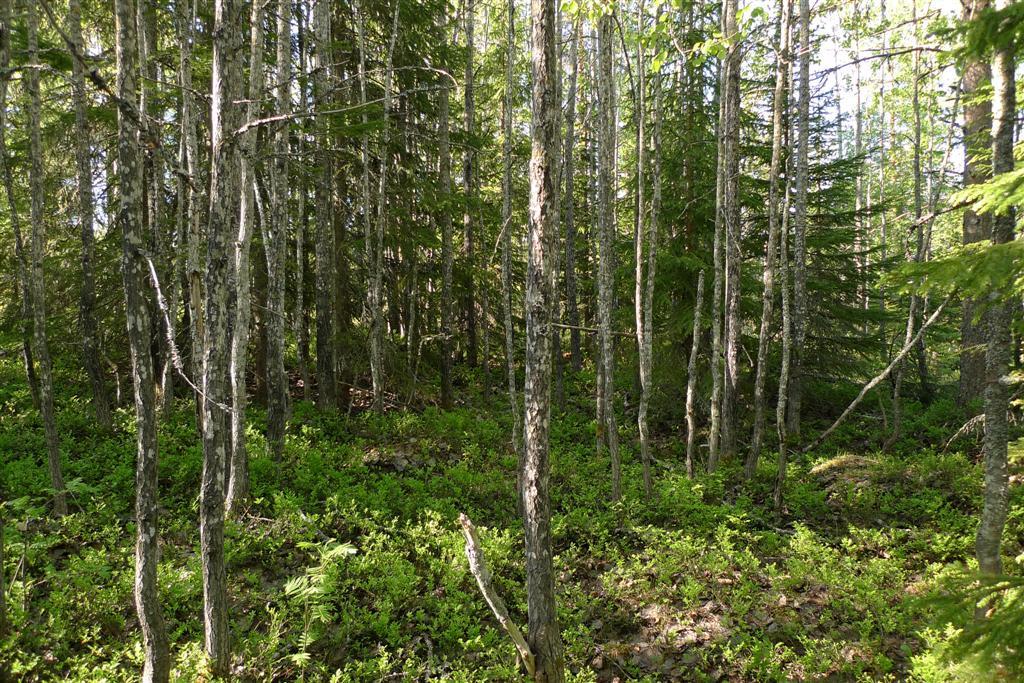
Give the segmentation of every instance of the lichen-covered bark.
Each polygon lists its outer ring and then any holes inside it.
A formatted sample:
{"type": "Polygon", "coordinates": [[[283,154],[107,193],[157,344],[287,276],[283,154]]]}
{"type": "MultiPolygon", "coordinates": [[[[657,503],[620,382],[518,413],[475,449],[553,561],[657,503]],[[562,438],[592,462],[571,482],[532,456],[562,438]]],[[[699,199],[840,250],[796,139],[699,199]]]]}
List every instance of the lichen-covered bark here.
{"type": "MultiPolygon", "coordinates": [[[[1007,448],[1008,373],[1011,354],[1011,304],[1001,300],[1006,293],[992,292],[992,307],[986,313],[987,341],[984,403],[985,419],[984,448],[984,501],[976,542],[976,553],[980,571],[985,574],[996,575],[1002,572],[1001,551],[1002,534],[1008,511],[1008,481],[1007,448]]],[[[992,171],[994,177],[1014,170],[1013,144],[1015,111],[1014,55],[1011,47],[1001,46],[992,51],[992,171]]],[[[1014,239],[1015,214],[1012,208],[992,216],[992,243],[1005,243],[1014,239]]],[[[999,11],[1009,6],[1010,0],[996,0],[995,7],[999,11]]]]}
{"type": "MultiPolygon", "coordinates": [[[[569,60],[571,69],[567,96],[565,124],[564,165],[563,223],[565,227],[565,259],[564,268],[567,322],[570,327],[570,348],[572,368],[578,372],[582,367],[582,355],[576,271],[576,243],[577,227],[575,221],[575,176],[574,151],[576,142],[575,129],[579,64],[579,46],[582,34],[580,20],[576,20],[570,47],[569,60]]],[[[511,71],[506,76],[508,83],[506,87],[511,90],[511,71]]]]}
{"type": "Polygon", "coordinates": [[[621,469],[617,426],[614,408],[614,356],[613,352],[612,311],[614,291],[614,246],[615,228],[614,211],[615,189],[614,169],[615,151],[615,101],[613,80],[614,18],[608,13],[598,20],[598,80],[596,89],[598,98],[598,227],[599,237],[598,312],[601,361],[599,408],[605,443],[608,447],[612,471],[612,498],[617,501],[621,495],[621,469]]]}
{"type": "Polygon", "coordinates": [[[239,149],[233,133],[239,128],[243,113],[240,106],[242,78],[241,59],[243,17],[242,3],[235,0],[215,0],[211,108],[212,154],[210,177],[210,209],[207,246],[203,391],[204,395],[203,444],[204,457],[200,501],[201,560],[203,577],[205,650],[212,674],[220,677],[228,673],[230,642],[228,627],[226,574],[224,554],[225,470],[230,438],[229,430],[230,380],[230,300],[232,277],[233,242],[238,233],[239,203],[239,149]]]}
{"type": "MultiPolygon", "coordinates": [[[[82,276],[80,288],[79,315],[83,362],[92,392],[93,407],[98,424],[105,430],[111,427],[111,416],[109,402],[100,365],[100,351],[95,313],[95,280],[93,270],[94,237],[93,232],[93,197],[90,135],[88,126],[84,70],[80,60],[72,59],[72,78],[75,121],[78,215],[81,244],[81,258],[82,276]]],[[[79,0],[68,0],[68,34],[80,53],[84,54],[81,25],[81,12],[79,0]]]]}
{"type": "Polygon", "coordinates": [[[531,0],[532,75],[533,81],[527,281],[524,304],[526,321],[524,455],[521,477],[526,557],[528,622],[528,643],[535,657],[535,680],[547,683],[561,683],[565,679],[563,649],[557,618],[551,532],[549,439],[551,359],[550,351],[551,321],[554,294],[553,239],[558,223],[559,135],[559,101],[557,93],[558,64],[556,50],[557,19],[554,0],[531,0]]]}
{"type": "MultiPolygon", "coordinates": [[[[159,601],[157,578],[158,552],[158,511],[156,381],[156,369],[150,342],[151,325],[149,304],[146,297],[149,274],[145,253],[141,156],[138,139],[140,130],[119,110],[117,143],[119,200],[116,217],[122,236],[122,268],[126,305],[127,332],[132,362],[136,420],[136,536],[134,598],[143,638],[145,660],[142,681],[160,683],[169,679],[170,665],[169,642],[159,601]]],[[[135,15],[132,0],[115,0],[117,85],[118,96],[125,102],[137,102],[138,65],[135,15]]]]}
{"type": "Polygon", "coordinates": [[[687,437],[686,448],[686,469],[688,478],[693,478],[695,473],[694,453],[695,449],[696,423],[696,413],[695,402],[696,394],[697,362],[699,353],[701,334],[701,312],[704,294],[704,271],[700,270],[698,278],[693,317],[692,345],[688,363],[687,377],[686,404],[687,437]]]}
{"type": "MultiPolygon", "coordinates": [[[[507,13],[504,96],[502,114],[502,128],[503,136],[502,153],[503,165],[502,186],[501,265],[502,309],[504,325],[505,353],[508,392],[513,422],[512,444],[521,464],[523,455],[522,448],[522,418],[517,397],[515,359],[514,332],[512,314],[512,275],[511,244],[512,222],[512,187],[513,81],[515,46],[515,9],[514,0],[508,0],[507,13]]],[[[571,224],[571,209],[569,207],[566,219],[571,224]]],[[[570,118],[567,136],[568,142],[572,125],[570,118]]],[[[571,188],[571,178],[566,178],[567,188],[571,188]]],[[[566,172],[571,174],[571,164],[567,164],[566,172]]],[[[574,94],[570,94],[570,103],[574,98],[574,94]]],[[[567,145],[567,155],[571,154],[567,145]]]]}
{"type": "Polygon", "coordinates": [[[725,220],[725,172],[724,168],[725,146],[725,99],[722,95],[723,89],[721,85],[725,77],[724,63],[719,63],[718,78],[720,85],[717,91],[719,113],[716,128],[717,147],[715,216],[713,246],[713,282],[711,307],[712,345],[710,361],[710,369],[712,377],[712,388],[710,401],[709,450],[707,465],[707,471],[712,474],[717,468],[720,456],[722,388],[723,381],[722,370],[723,343],[722,332],[722,298],[724,279],[723,255],[725,220]]]}
{"type": "Polygon", "coordinates": [[[773,96],[772,133],[772,149],[769,172],[768,233],[763,280],[762,317],[759,335],[753,409],[754,422],[750,448],[745,465],[744,475],[747,480],[755,473],[763,441],[765,402],[765,388],[768,371],[768,349],[773,317],[775,273],[780,226],[779,204],[780,192],[779,181],[782,162],[782,146],[785,112],[787,104],[790,42],[790,26],[791,8],[789,0],[780,0],[780,45],[777,58],[775,88],[773,96]]]}
{"type": "MultiPolygon", "coordinates": [[[[44,200],[46,195],[41,134],[41,110],[39,69],[27,68],[24,75],[26,87],[29,133],[29,175],[31,235],[30,246],[29,279],[33,325],[34,354],[39,370],[40,404],[43,421],[51,485],[54,492],[53,513],[58,517],[67,513],[66,493],[62,472],[59,437],[57,431],[53,391],[52,365],[47,340],[44,262],[46,244],[44,200]]],[[[29,3],[26,9],[28,59],[30,64],[38,64],[38,17],[34,3],[29,3]]]]}

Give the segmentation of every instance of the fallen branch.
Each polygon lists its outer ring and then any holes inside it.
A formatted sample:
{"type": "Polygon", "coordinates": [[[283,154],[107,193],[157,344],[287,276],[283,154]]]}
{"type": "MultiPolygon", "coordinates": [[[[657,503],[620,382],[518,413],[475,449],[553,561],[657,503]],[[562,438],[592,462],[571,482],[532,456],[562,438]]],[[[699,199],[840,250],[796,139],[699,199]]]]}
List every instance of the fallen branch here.
{"type": "Polygon", "coordinates": [[[491,575],[482,552],[476,530],[470,519],[465,514],[460,513],[459,519],[466,542],[466,554],[470,571],[476,579],[482,594],[501,626],[512,640],[516,648],[518,658],[525,668],[530,679],[535,677],[535,659],[519,628],[510,617],[503,601],[493,588],[491,575]]]}
{"type": "Polygon", "coordinates": [[[948,295],[919,329],[913,338],[900,351],[883,371],[865,385],[857,396],[829,428],[823,432],[807,446],[802,449],[803,453],[808,453],[827,439],[848,417],[870,391],[888,377],[895,368],[918,342],[926,329],[932,325],[938,318],[952,295],[948,295]]]}

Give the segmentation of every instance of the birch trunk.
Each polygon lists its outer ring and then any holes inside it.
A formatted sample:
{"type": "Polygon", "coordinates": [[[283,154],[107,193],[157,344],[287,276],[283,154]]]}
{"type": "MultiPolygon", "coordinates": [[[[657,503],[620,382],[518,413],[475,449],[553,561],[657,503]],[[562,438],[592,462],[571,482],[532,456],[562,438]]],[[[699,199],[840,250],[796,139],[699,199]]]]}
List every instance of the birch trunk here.
{"type": "MultiPolygon", "coordinates": [[[[80,60],[72,59],[72,78],[75,119],[79,231],[80,229],[82,279],[80,288],[79,319],[84,366],[89,379],[97,422],[101,429],[108,430],[111,426],[111,417],[109,401],[100,365],[100,351],[95,313],[95,280],[93,270],[94,237],[93,232],[94,207],[93,196],[90,134],[88,124],[84,70],[80,60]]],[[[81,10],[79,0],[68,0],[68,34],[80,54],[85,54],[81,24],[81,10]]]]}
{"type": "MultiPolygon", "coordinates": [[[[962,72],[961,88],[964,107],[964,137],[966,150],[964,156],[963,183],[965,187],[983,182],[990,177],[990,170],[983,160],[991,147],[992,101],[987,97],[977,97],[978,91],[989,83],[991,76],[991,65],[983,58],[973,57],[967,59],[962,72]]],[[[960,373],[957,400],[961,406],[983,396],[985,384],[985,324],[977,318],[975,302],[965,298],[963,302],[963,316],[960,328],[960,373]]],[[[970,206],[964,209],[962,228],[962,242],[968,244],[991,238],[991,215],[976,213],[970,206]]],[[[963,0],[962,19],[966,22],[976,18],[990,6],[989,0],[963,0]]]]}
{"type": "MultiPolygon", "coordinates": [[[[1003,301],[1004,293],[992,292],[991,307],[986,313],[987,322],[986,379],[984,397],[985,427],[983,448],[985,463],[983,507],[976,542],[976,555],[981,573],[991,576],[1002,573],[1001,541],[1008,510],[1009,493],[1007,455],[1008,428],[1007,423],[1008,399],[1007,376],[1011,354],[1011,303],[1003,301]]],[[[1015,109],[1015,84],[1013,47],[999,46],[992,51],[992,171],[994,177],[1014,170],[1013,146],[1015,109]]],[[[1005,243],[1014,239],[1015,216],[1013,208],[992,216],[992,243],[1005,243]]],[[[995,9],[1004,11],[1010,4],[1010,0],[996,0],[995,9]]]]}
{"type": "Polygon", "coordinates": [[[53,514],[59,518],[67,513],[66,493],[62,472],[60,446],[56,423],[53,390],[52,366],[47,339],[44,262],[46,248],[45,213],[45,185],[41,131],[40,69],[34,67],[39,63],[38,36],[38,17],[34,3],[29,3],[26,10],[28,61],[31,67],[25,70],[29,133],[29,177],[31,234],[30,247],[29,280],[33,325],[34,355],[39,368],[40,398],[51,484],[54,493],[53,514]]]}
{"type": "MultiPolygon", "coordinates": [[[[577,372],[582,369],[582,356],[576,273],[576,245],[577,227],[575,221],[574,157],[578,75],[579,69],[579,45],[581,38],[580,20],[577,19],[573,31],[569,57],[571,70],[567,97],[563,171],[564,175],[564,192],[563,196],[564,210],[563,222],[565,227],[565,277],[567,322],[570,326],[570,348],[572,368],[577,372]]],[[[511,81],[512,75],[510,69],[506,76],[507,81],[511,81]]],[[[506,86],[511,91],[511,82],[506,86]]],[[[511,64],[511,52],[508,63],[511,64]]]]}
{"type": "Polygon", "coordinates": [[[475,276],[475,239],[472,215],[475,204],[474,174],[475,170],[475,138],[474,63],[474,0],[465,0],[465,23],[467,55],[465,69],[464,96],[465,133],[466,137],[463,158],[463,173],[462,180],[464,201],[463,222],[464,236],[463,249],[465,260],[464,284],[465,288],[463,306],[467,329],[467,361],[470,367],[477,367],[477,326],[474,284],[475,276]]]}
{"type": "Polygon", "coordinates": [[[40,390],[32,350],[33,322],[28,260],[21,228],[20,214],[15,196],[13,176],[6,144],[6,135],[8,107],[8,92],[11,73],[9,69],[11,49],[10,38],[13,26],[11,0],[0,0],[0,9],[2,25],[0,33],[0,161],[11,226],[14,236],[15,253],[18,271],[17,287],[21,296],[21,329],[22,357],[34,409],[41,410],[40,390]]]}
{"type": "Polygon", "coordinates": [[[441,405],[446,409],[452,408],[453,322],[453,228],[450,204],[451,198],[451,156],[449,138],[449,88],[446,83],[441,89],[439,107],[439,163],[440,189],[442,202],[440,219],[442,231],[441,345],[442,349],[441,390],[441,405]]]}
{"type": "MultiPolygon", "coordinates": [[[[791,157],[787,161],[786,179],[780,225],[779,252],[779,282],[781,294],[782,320],[782,352],[776,408],[776,424],[778,443],[778,464],[773,496],[773,505],[776,517],[780,519],[783,507],[783,496],[788,464],[787,410],[793,341],[793,328],[791,294],[789,279],[789,225],[790,203],[790,180],[795,160],[791,157]]],[[[792,0],[786,0],[786,4],[792,8],[792,0]]],[[[787,125],[787,131],[792,131],[792,125],[787,125]]]]}
{"type": "Polygon", "coordinates": [[[233,134],[240,126],[242,115],[240,108],[242,73],[240,56],[244,21],[241,3],[234,0],[215,0],[211,98],[211,134],[210,209],[207,248],[203,390],[204,396],[203,443],[204,458],[200,502],[201,557],[203,574],[205,651],[213,676],[224,676],[228,674],[230,638],[228,627],[226,575],[224,550],[225,477],[230,439],[230,318],[232,242],[238,233],[239,201],[239,152],[233,134]]]}
{"type": "Polygon", "coordinates": [[[799,93],[798,97],[795,190],[793,269],[792,354],[789,387],[787,433],[794,439],[800,439],[802,401],[804,381],[804,357],[807,320],[806,279],[806,240],[808,205],[808,163],[810,100],[810,17],[809,0],[799,0],[799,56],[799,93]]]}
{"type": "Polygon", "coordinates": [[[636,125],[636,174],[634,262],[635,267],[634,290],[634,320],[638,354],[637,373],[640,386],[637,419],[644,491],[646,497],[650,497],[652,493],[650,450],[647,415],[648,411],[650,382],[648,361],[645,356],[647,348],[646,336],[647,330],[646,318],[649,314],[644,307],[645,226],[644,217],[646,209],[644,193],[645,187],[645,172],[647,164],[646,115],[646,67],[642,36],[644,29],[644,1],[640,0],[637,5],[637,29],[636,74],[634,110],[636,125]]]}
{"type": "Polygon", "coordinates": [[[692,479],[695,474],[694,460],[696,429],[696,410],[695,406],[697,371],[701,334],[701,312],[704,294],[704,271],[700,270],[698,278],[694,311],[693,335],[687,373],[686,408],[687,433],[686,454],[686,464],[687,476],[692,479]]]}
{"type": "Polygon", "coordinates": [[[763,281],[762,317],[759,335],[754,397],[754,424],[749,453],[745,464],[744,477],[748,480],[755,474],[763,440],[765,400],[765,387],[768,370],[768,349],[773,317],[775,273],[780,228],[779,203],[779,179],[782,162],[782,146],[785,112],[787,105],[790,41],[791,0],[780,0],[779,50],[777,60],[772,119],[772,149],[769,172],[768,233],[763,281]]]}
{"type": "MultiPolygon", "coordinates": [[[[327,150],[331,145],[326,117],[319,116],[315,119],[319,152],[320,176],[317,183],[316,234],[315,238],[316,340],[318,398],[321,409],[334,410],[337,406],[334,309],[333,293],[336,268],[334,254],[334,228],[332,218],[331,190],[333,183],[333,167],[331,157],[327,150]]],[[[312,17],[314,40],[312,62],[315,106],[324,109],[328,102],[328,83],[330,68],[330,53],[329,48],[331,31],[329,7],[326,0],[314,0],[312,17]]]]}
{"type": "Polygon", "coordinates": [[[528,644],[535,657],[535,680],[544,683],[562,683],[565,679],[563,648],[557,620],[551,529],[549,444],[551,357],[550,351],[551,321],[554,295],[553,238],[558,225],[559,134],[558,64],[556,48],[557,20],[554,0],[531,0],[531,52],[533,82],[528,251],[528,267],[525,298],[526,336],[524,457],[522,472],[527,584],[528,644]]]}
{"type": "Polygon", "coordinates": [[[717,146],[715,218],[713,249],[713,266],[714,270],[711,312],[712,324],[712,345],[711,362],[712,388],[710,404],[709,451],[707,465],[708,474],[716,470],[720,458],[723,354],[722,323],[722,299],[724,280],[723,255],[725,220],[725,138],[726,98],[722,96],[723,83],[725,79],[725,64],[720,62],[718,70],[719,86],[717,90],[719,113],[716,129],[717,146]]]}
{"type": "MultiPolygon", "coordinates": [[[[145,660],[142,681],[160,683],[169,680],[170,666],[169,641],[160,606],[157,581],[158,565],[158,511],[156,383],[156,369],[150,343],[150,307],[145,295],[149,273],[145,257],[141,155],[138,140],[140,132],[119,107],[117,140],[119,201],[116,217],[122,236],[122,269],[126,301],[127,330],[132,362],[136,420],[136,470],[135,493],[136,536],[134,598],[143,638],[145,660]]],[[[124,102],[137,102],[137,44],[134,7],[131,0],[115,0],[117,88],[118,95],[124,102]]]]}
{"type": "MultiPolygon", "coordinates": [[[[249,491],[249,469],[246,439],[246,420],[247,398],[246,373],[252,306],[250,283],[250,254],[255,215],[255,169],[258,128],[246,132],[239,141],[239,180],[240,202],[237,232],[233,246],[234,309],[231,327],[230,370],[231,400],[232,410],[230,415],[231,439],[226,506],[229,513],[245,500],[249,491]]],[[[251,6],[249,70],[246,123],[256,120],[260,114],[258,104],[262,96],[263,85],[264,3],[258,0],[251,6]]],[[[269,252],[272,248],[266,239],[264,248],[269,252]]],[[[268,343],[273,344],[273,335],[267,334],[268,343]]],[[[266,226],[265,216],[261,223],[266,226]]]]}
{"type": "MultiPolygon", "coordinates": [[[[519,411],[516,382],[514,331],[512,313],[512,267],[511,244],[512,220],[512,172],[513,92],[515,41],[515,0],[507,0],[507,18],[504,97],[502,115],[503,144],[502,149],[503,168],[502,185],[502,219],[501,236],[502,258],[501,264],[502,308],[504,323],[506,369],[509,398],[513,423],[512,444],[522,466],[522,417],[519,411]]],[[[567,172],[571,172],[570,153],[567,149],[567,172]]],[[[567,220],[571,220],[571,207],[567,214],[567,220]]],[[[571,175],[566,181],[571,188],[571,175]]]]}
{"type": "MultiPolygon", "coordinates": [[[[289,220],[289,125],[285,121],[275,132],[274,143],[275,157],[271,165],[272,207],[268,216],[261,221],[268,276],[267,356],[267,385],[268,407],[267,440],[268,448],[275,461],[281,461],[284,451],[285,428],[288,408],[288,380],[285,370],[285,335],[287,259],[287,243],[289,220]]],[[[292,110],[291,93],[292,82],[291,63],[291,0],[278,0],[276,16],[276,110],[284,113],[292,110]]],[[[256,99],[255,88],[250,98],[256,99]]],[[[254,78],[251,85],[257,85],[254,78]]]]}
{"type": "MultiPolygon", "coordinates": [[[[303,398],[307,401],[312,400],[312,384],[309,372],[309,339],[308,310],[305,304],[305,284],[306,254],[305,245],[308,223],[306,204],[308,190],[307,173],[300,172],[297,190],[297,219],[295,223],[295,293],[296,303],[293,318],[294,333],[298,349],[299,370],[303,385],[303,398]]],[[[308,79],[306,65],[306,25],[303,0],[297,0],[296,5],[297,25],[297,42],[299,65],[298,83],[299,95],[299,112],[307,111],[307,91],[308,79]]],[[[306,148],[306,121],[304,118],[300,125],[296,146],[299,158],[305,158],[306,148]]]]}
{"type": "Polygon", "coordinates": [[[611,14],[605,14],[598,20],[598,105],[599,129],[598,194],[599,198],[598,221],[599,241],[598,306],[599,332],[601,352],[601,376],[600,413],[603,419],[604,439],[608,448],[612,472],[612,500],[621,498],[621,468],[617,426],[614,408],[612,313],[614,289],[614,253],[615,222],[614,218],[615,180],[614,174],[616,125],[614,89],[613,81],[614,19],[611,14]]]}

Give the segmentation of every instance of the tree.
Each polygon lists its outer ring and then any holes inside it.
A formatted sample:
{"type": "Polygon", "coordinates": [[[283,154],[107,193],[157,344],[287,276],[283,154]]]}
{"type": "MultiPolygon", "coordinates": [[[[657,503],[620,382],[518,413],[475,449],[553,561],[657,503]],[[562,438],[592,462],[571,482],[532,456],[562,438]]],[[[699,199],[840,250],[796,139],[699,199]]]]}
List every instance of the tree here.
{"type": "Polygon", "coordinates": [[[789,0],[780,0],[779,21],[779,47],[777,52],[775,82],[772,112],[772,148],[769,172],[768,233],[763,281],[762,316],[759,334],[754,397],[754,422],[750,448],[745,465],[744,478],[749,479],[755,474],[762,444],[764,423],[765,384],[768,372],[768,345],[771,332],[775,293],[775,274],[781,217],[779,213],[780,197],[780,171],[782,167],[782,143],[784,135],[790,65],[791,6],[789,0]]]}
{"type": "Polygon", "coordinates": [[[565,678],[562,642],[557,617],[551,531],[549,440],[551,359],[550,342],[555,273],[553,267],[554,233],[558,225],[559,131],[558,64],[556,49],[557,18],[554,0],[531,0],[532,88],[532,151],[530,167],[530,187],[527,278],[524,304],[526,320],[524,452],[521,477],[526,556],[528,625],[528,643],[535,657],[535,680],[544,683],[561,683],[565,678]]]}
{"type": "Polygon", "coordinates": [[[470,367],[477,367],[477,329],[476,306],[474,284],[476,263],[473,218],[472,214],[475,210],[475,144],[474,57],[474,0],[466,0],[465,9],[466,55],[464,89],[464,120],[465,138],[463,156],[462,180],[464,201],[463,220],[463,254],[466,265],[463,275],[464,287],[463,309],[466,322],[467,340],[467,361],[470,367]]]}
{"type": "Polygon", "coordinates": [[[28,57],[30,66],[25,74],[29,131],[29,168],[31,237],[30,242],[30,259],[28,273],[33,326],[34,356],[39,367],[40,404],[47,447],[49,472],[53,491],[53,514],[58,517],[67,514],[66,490],[62,472],[60,445],[56,423],[53,390],[53,374],[46,327],[46,289],[44,271],[44,259],[46,247],[45,186],[41,129],[41,106],[39,69],[34,67],[39,61],[38,32],[38,17],[35,5],[30,3],[26,12],[28,57]]]}
{"type": "MultiPolygon", "coordinates": [[[[516,381],[514,332],[512,316],[512,266],[511,243],[512,221],[512,169],[513,91],[515,40],[515,9],[514,0],[509,0],[507,4],[507,18],[504,95],[502,114],[502,132],[503,136],[502,153],[503,172],[502,177],[501,276],[507,383],[513,421],[512,444],[518,457],[522,459],[522,422],[518,407],[516,381]]],[[[567,142],[565,167],[567,188],[571,188],[571,145],[567,142]]],[[[567,209],[566,220],[571,223],[571,208],[567,209]]],[[[571,135],[572,125],[570,118],[567,135],[571,135]]],[[[570,103],[575,97],[571,93],[570,103]]],[[[571,207],[571,198],[567,204],[571,207]]]]}
{"type": "MultiPolygon", "coordinates": [[[[570,75],[566,106],[565,142],[563,156],[564,189],[563,198],[564,205],[563,220],[565,227],[565,259],[564,268],[567,323],[570,327],[570,347],[572,367],[576,372],[582,368],[582,359],[580,321],[578,306],[576,267],[576,246],[577,226],[575,220],[575,153],[576,137],[575,133],[577,93],[579,70],[579,48],[582,34],[580,18],[574,22],[569,56],[570,66],[570,75]]],[[[506,75],[507,87],[510,94],[513,80],[511,50],[508,58],[509,69],[506,75]]]]}
{"type": "Polygon", "coordinates": [[[213,675],[222,676],[228,673],[230,638],[228,627],[226,573],[224,551],[225,476],[230,440],[228,419],[230,412],[230,309],[232,244],[237,233],[240,159],[235,133],[241,124],[240,93],[242,74],[240,56],[243,20],[241,3],[230,0],[215,0],[211,111],[212,146],[210,176],[210,206],[207,245],[204,356],[202,391],[204,396],[203,437],[203,467],[200,500],[200,527],[203,582],[205,651],[213,675]]]}
{"type": "MultiPolygon", "coordinates": [[[[1009,490],[1007,455],[1008,429],[1007,425],[1008,393],[1005,378],[1008,372],[1011,353],[1011,303],[1000,300],[1000,292],[994,292],[992,305],[986,312],[986,339],[984,408],[985,424],[983,447],[984,459],[984,501],[976,542],[976,554],[980,571],[986,575],[999,575],[1002,571],[1001,550],[1002,534],[1008,512],[1009,490]]],[[[1014,45],[1004,43],[994,45],[991,64],[992,94],[992,173],[994,178],[1014,171],[1013,141],[1016,112],[1014,45]]],[[[991,227],[993,244],[1009,243],[1014,239],[1015,213],[1012,206],[992,212],[991,227]]],[[[996,11],[1005,11],[1010,5],[1009,0],[995,0],[996,11]]],[[[1003,22],[1013,21],[1004,17],[1003,22]]]]}
{"type": "MultiPolygon", "coordinates": [[[[136,454],[135,501],[136,533],[134,597],[143,639],[145,658],[142,680],[148,683],[160,683],[169,679],[170,667],[169,640],[160,605],[157,580],[159,541],[158,513],[156,371],[150,340],[150,307],[145,295],[149,271],[146,260],[143,220],[142,170],[138,126],[119,107],[117,141],[119,198],[117,221],[122,234],[122,268],[126,307],[127,330],[132,362],[136,423],[136,454]]],[[[138,54],[135,26],[135,14],[132,0],[115,0],[117,95],[123,103],[137,102],[138,54]]]]}
{"type": "MultiPolygon", "coordinates": [[[[961,76],[961,86],[963,105],[965,151],[964,157],[963,182],[965,187],[981,183],[990,177],[989,168],[983,159],[991,147],[990,139],[992,110],[992,100],[982,94],[991,77],[990,63],[982,58],[969,55],[964,64],[961,76]]],[[[985,343],[984,323],[977,320],[977,308],[969,298],[963,302],[963,315],[960,331],[960,372],[957,400],[962,406],[983,395],[985,381],[985,355],[981,350],[985,343]]],[[[968,244],[987,239],[991,236],[991,216],[974,210],[971,205],[964,209],[962,224],[962,243],[968,244]]],[[[962,19],[967,22],[977,19],[989,6],[989,0],[963,0],[962,19]]]]}

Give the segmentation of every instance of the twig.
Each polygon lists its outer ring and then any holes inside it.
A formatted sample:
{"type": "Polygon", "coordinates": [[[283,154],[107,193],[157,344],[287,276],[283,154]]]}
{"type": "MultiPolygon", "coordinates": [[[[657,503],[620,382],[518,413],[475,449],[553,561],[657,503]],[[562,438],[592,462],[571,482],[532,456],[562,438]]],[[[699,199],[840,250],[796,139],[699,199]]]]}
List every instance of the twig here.
{"type": "Polygon", "coordinates": [[[482,594],[500,624],[512,640],[516,648],[519,660],[524,666],[530,679],[535,677],[535,658],[516,623],[510,618],[504,602],[494,589],[491,582],[492,578],[484,557],[474,525],[464,513],[460,513],[459,519],[466,542],[465,549],[470,571],[476,579],[482,594]]]}

